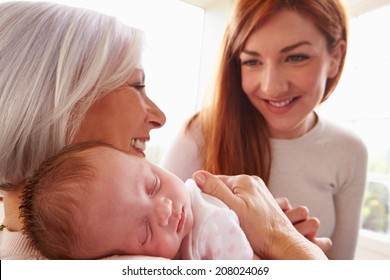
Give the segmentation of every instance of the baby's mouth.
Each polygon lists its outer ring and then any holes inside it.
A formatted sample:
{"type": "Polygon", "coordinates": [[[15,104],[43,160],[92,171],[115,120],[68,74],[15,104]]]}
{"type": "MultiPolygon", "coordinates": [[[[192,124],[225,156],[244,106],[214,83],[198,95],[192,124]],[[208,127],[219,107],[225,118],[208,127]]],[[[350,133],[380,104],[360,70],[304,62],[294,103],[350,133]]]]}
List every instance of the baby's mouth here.
{"type": "Polygon", "coordinates": [[[186,217],[184,209],[184,208],[183,206],[179,221],[178,220],[178,224],[176,232],[179,233],[183,228],[185,223],[186,217]]]}

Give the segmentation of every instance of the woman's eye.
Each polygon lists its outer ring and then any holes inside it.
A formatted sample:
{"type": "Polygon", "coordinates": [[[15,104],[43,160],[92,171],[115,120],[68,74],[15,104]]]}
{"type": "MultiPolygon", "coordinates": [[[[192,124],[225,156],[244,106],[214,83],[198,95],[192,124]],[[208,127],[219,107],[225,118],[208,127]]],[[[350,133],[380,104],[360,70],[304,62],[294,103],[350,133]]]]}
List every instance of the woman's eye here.
{"type": "Polygon", "coordinates": [[[141,93],[145,93],[145,84],[141,83],[139,84],[128,84],[129,87],[133,88],[141,93]]]}
{"type": "Polygon", "coordinates": [[[292,55],[288,57],[287,60],[287,61],[296,62],[301,62],[307,60],[309,57],[305,55],[292,55]]]}
{"type": "Polygon", "coordinates": [[[242,61],[242,65],[248,66],[252,66],[261,65],[261,62],[257,60],[245,60],[247,61],[242,61]]]}
{"type": "Polygon", "coordinates": [[[145,84],[141,84],[137,85],[132,86],[137,90],[141,92],[144,92],[145,90],[145,84]]]}

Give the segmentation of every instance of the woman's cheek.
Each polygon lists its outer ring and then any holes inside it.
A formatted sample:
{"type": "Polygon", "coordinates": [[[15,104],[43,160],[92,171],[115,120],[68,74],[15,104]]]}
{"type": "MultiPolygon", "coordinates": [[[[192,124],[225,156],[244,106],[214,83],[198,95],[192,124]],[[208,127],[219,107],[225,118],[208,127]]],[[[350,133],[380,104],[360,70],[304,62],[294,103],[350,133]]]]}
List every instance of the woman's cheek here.
{"type": "Polygon", "coordinates": [[[252,73],[247,73],[243,72],[242,77],[242,83],[241,81],[243,91],[249,96],[253,96],[257,91],[257,90],[259,87],[259,82],[254,76],[252,73]]]}
{"type": "Polygon", "coordinates": [[[242,80],[242,81],[241,85],[244,92],[248,95],[249,95],[251,91],[250,88],[251,90],[250,84],[247,78],[243,77],[242,80]]]}

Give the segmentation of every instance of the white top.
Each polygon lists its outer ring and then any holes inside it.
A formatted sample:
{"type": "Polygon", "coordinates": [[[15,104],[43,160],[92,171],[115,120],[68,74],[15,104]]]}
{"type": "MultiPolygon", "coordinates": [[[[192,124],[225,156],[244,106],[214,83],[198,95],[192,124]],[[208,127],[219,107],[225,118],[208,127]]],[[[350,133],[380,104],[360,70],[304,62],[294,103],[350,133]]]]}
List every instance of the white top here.
{"type": "Polygon", "coordinates": [[[187,179],[186,185],[190,192],[191,196],[191,206],[194,217],[194,221],[193,228],[183,241],[180,250],[182,259],[189,260],[249,260],[253,258],[253,251],[245,234],[240,227],[238,218],[235,212],[230,209],[221,201],[216,198],[201,192],[192,179],[187,179]]]}
{"type": "MultiPolygon", "coordinates": [[[[314,128],[301,137],[291,140],[271,139],[272,159],[271,173],[268,186],[272,194],[276,197],[287,197],[293,206],[304,205],[308,207],[311,215],[320,219],[321,225],[317,236],[331,238],[334,246],[326,253],[329,259],[353,259],[360,225],[360,217],[362,201],[366,183],[367,165],[367,149],[359,137],[353,133],[319,116],[318,121],[314,128]]],[[[163,158],[161,165],[165,168],[179,176],[181,179],[190,178],[195,171],[202,169],[204,141],[197,121],[187,133],[180,132],[163,158]]]]}
{"type": "MultiPolygon", "coordinates": [[[[37,248],[33,246],[27,236],[21,232],[12,232],[4,228],[0,233],[0,260],[47,260],[47,258],[42,255],[37,248]]],[[[112,255],[101,259],[106,260],[136,260],[140,259],[143,260],[147,259],[158,260],[163,258],[147,256],[135,255],[112,255]]]]}
{"type": "Polygon", "coordinates": [[[32,246],[30,242],[25,235],[20,232],[14,232],[8,231],[5,227],[0,233],[0,260],[30,260],[45,259],[36,248],[32,246]]]}
{"type": "MultiPolygon", "coordinates": [[[[31,243],[25,234],[21,232],[12,232],[4,228],[3,231],[0,231],[0,260],[47,260],[31,243]]],[[[135,255],[113,255],[101,259],[106,260],[144,260],[149,259],[156,260],[163,259],[163,258],[147,256],[135,255]]]]}

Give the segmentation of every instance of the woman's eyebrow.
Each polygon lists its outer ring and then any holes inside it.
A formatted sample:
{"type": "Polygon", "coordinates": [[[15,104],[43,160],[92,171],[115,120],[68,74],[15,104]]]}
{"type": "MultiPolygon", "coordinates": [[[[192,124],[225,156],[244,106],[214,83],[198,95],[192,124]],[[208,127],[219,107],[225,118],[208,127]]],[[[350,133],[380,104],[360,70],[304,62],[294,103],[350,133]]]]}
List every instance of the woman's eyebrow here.
{"type": "Polygon", "coordinates": [[[294,44],[283,48],[280,52],[283,53],[288,52],[303,45],[311,45],[309,46],[313,45],[308,41],[302,41],[298,42],[294,44]]]}
{"type": "MultiPolygon", "coordinates": [[[[295,43],[291,45],[285,47],[280,50],[280,53],[285,53],[290,51],[303,45],[313,45],[308,41],[301,41],[296,43],[295,43]]],[[[255,51],[247,50],[244,49],[240,52],[251,56],[260,56],[260,53],[259,53],[255,51]]]]}
{"type": "Polygon", "coordinates": [[[260,56],[260,54],[258,52],[254,51],[246,50],[244,49],[240,52],[251,56],[260,56]]]}

